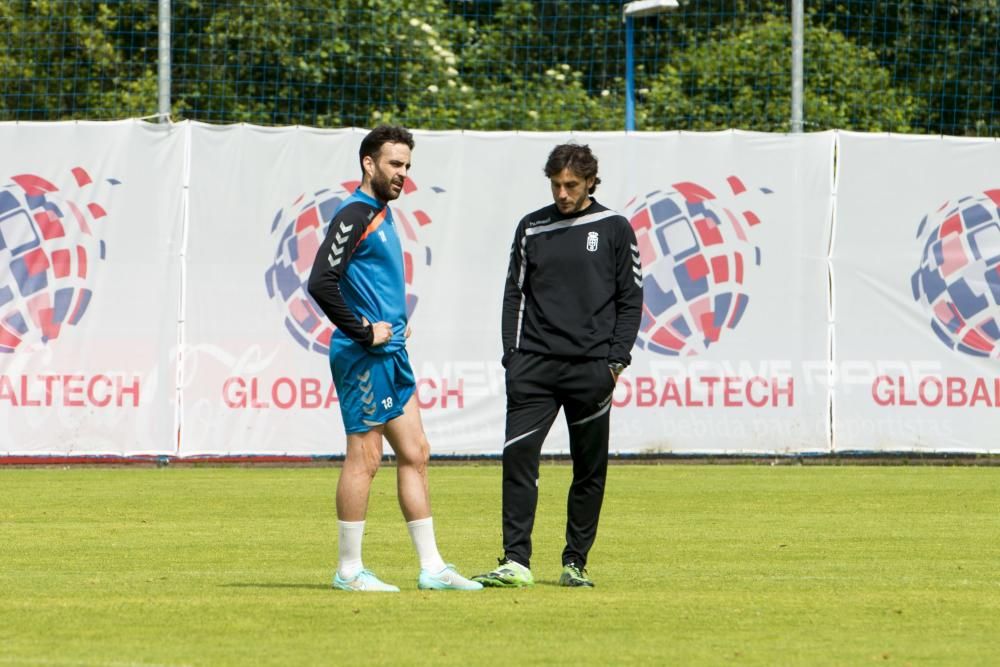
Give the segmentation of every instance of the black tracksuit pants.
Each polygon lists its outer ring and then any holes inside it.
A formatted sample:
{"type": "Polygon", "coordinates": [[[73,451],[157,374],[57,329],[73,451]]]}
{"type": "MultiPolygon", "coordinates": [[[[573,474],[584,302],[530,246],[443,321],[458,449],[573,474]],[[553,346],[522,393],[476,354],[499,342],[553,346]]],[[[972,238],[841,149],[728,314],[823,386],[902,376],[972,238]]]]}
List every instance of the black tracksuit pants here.
{"type": "Polygon", "coordinates": [[[583,568],[595,539],[604,493],[607,470],[611,397],[615,383],[605,359],[568,359],[517,351],[507,363],[506,383],[507,397],[506,434],[503,455],[503,542],[506,557],[530,568],[531,538],[537,504],[539,467],[542,444],[561,406],[568,424],[573,471],[567,506],[566,544],[562,557],[563,565],[572,562],[583,568]]]}

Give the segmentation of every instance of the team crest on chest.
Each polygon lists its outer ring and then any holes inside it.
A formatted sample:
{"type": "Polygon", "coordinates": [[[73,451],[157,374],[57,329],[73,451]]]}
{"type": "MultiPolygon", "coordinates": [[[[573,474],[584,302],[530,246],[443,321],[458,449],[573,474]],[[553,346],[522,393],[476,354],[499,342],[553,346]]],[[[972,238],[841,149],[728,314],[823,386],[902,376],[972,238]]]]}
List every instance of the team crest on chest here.
{"type": "Polygon", "coordinates": [[[586,249],[591,252],[595,252],[598,248],[599,238],[599,232],[593,231],[588,233],[587,238],[586,245],[586,249]]]}

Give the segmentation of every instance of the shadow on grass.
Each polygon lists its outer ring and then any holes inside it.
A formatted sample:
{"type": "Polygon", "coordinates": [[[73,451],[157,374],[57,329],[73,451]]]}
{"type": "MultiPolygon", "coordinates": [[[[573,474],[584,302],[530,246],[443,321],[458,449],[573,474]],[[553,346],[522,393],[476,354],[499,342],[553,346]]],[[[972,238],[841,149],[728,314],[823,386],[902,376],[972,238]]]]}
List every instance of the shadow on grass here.
{"type": "Polygon", "coordinates": [[[320,590],[329,590],[331,587],[325,584],[303,583],[245,583],[239,582],[237,583],[220,584],[219,587],[236,588],[253,588],[276,589],[297,589],[320,590]]]}

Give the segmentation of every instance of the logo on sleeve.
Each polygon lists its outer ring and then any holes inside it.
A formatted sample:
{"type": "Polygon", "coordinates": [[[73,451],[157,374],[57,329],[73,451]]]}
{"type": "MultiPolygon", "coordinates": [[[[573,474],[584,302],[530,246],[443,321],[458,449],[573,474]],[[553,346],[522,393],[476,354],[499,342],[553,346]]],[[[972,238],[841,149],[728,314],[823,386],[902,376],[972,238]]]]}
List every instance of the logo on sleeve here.
{"type": "Polygon", "coordinates": [[[354,225],[347,225],[343,222],[340,222],[338,228],[335,232],[330,254],[328,256],[328,263],[331,268],[336,268],[342,260],[346,249],[346,244],[349,239],[349,234],[354,225]]]}

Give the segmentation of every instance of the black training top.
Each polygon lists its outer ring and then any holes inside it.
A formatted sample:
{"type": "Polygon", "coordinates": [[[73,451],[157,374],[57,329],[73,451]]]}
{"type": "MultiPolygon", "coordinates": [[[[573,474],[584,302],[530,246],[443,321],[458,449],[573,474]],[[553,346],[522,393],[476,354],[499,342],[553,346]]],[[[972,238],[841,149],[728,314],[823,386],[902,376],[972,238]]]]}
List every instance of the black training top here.
{"type": "Polygon", "coordinates": [[[610,362],[631,363],[630,352],[640,327],[642,304],[642,274],[636,237],[628,221],[621,215],[592,200],[590,207],[566,216],[553,204],[525,216],[518,224],[513,243],[503,302],[502,335],[505,362],[512,350],[520,350],[566,357],[606,358],[610,362]]]}

